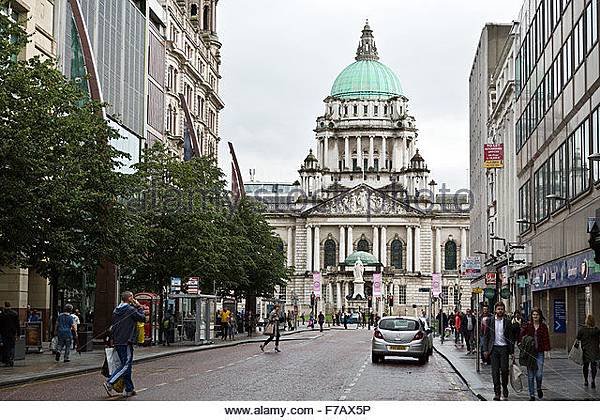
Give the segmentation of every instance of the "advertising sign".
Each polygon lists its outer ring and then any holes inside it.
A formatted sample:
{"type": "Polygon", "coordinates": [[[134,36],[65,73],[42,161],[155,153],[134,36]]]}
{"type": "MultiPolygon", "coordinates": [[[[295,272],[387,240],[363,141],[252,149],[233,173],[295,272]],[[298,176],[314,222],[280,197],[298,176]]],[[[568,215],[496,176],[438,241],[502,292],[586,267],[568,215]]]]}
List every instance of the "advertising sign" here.
{"type": "Polygon", "coordinates": [[[382,277],[381,273],[374,273],[373,276],[373,296],[378,297],[382,296],[382,290],[381,283],[382,277]]]}
{"type": "Polygon", "coordinates": [[[523,275],[519,275],[517,278],[517,286],[520,288],[524,288],[528,285],[528,281],[527,277],[523,275]]]}
{"type": "Polygon", "coordinates": [[[439,297],[442,292],[442,287],[441,274],[437,273],[433,273],[432,276],[432,282],[431,291],[433,296],[435,297],[439,297]]]}
{"type": "Polygon", "coordinates": [[[560,259],[553,262],[542,265],[532,270],[530,275],[532,291],[536,291],[574,286],[600,282],[600,266],[594,262],[594,250],[589,250],[574,256],[560,259]]]}
{"type": "Polygon", "coordinates": [[[504,153],[503,144],[484,144],[484,161],[483,168],[503,168],[504,153]]]}
{"type": "Polygon", "coordinates": [[[487,274],[486,272],[485,284],[487,285],[491,285],[495,286],[496,284],[496,273],[494,272],[488,272],[487,274]]]}
{"type": "Polygon", "coordinates": [[[553,331],[556,333],[566,333],[566,305],[564,299],[555,299],[554,302],[553,308],[554,322],[554,326],[553,331]]]}
{"type": "Polygon", "coordinates": [[[171,293],[179,293],[181,290],[181,278],[177,277],[171,277],[171,285],[170,290],[171,288],[171,293]]]}
{"type": "Polygon", "coordinates": [[[315,297],[321,297],[321,273],[317,272],[316,272],[314,273],[313,274],[313,290],[315,297]]]}
{"type": "Polygon", "coordinates": [[[42,322],[26,322],[25,344],[27,348],[34,347],[38,349],[42,348],[42,322]]]}
{"type": "Polygon", "coordinates": [[[188,294],[198,294],[199,292],[199,278],[197,277],[191,277],[187,280],[186,287],[187,285],[186,290],[188,294]]]}
{"type": "Polygon", "coordinates": [[[467,278],[474,278],[478,277],[481,273],[481,261],[479,257],[467,257],[462,261],[463,275],[467,278]]]}
{"type": "Polygon", "coordinates": [[[508,266],[502,266],[500,270],[500,278],[502,286],[508,285],[508,266]]]}

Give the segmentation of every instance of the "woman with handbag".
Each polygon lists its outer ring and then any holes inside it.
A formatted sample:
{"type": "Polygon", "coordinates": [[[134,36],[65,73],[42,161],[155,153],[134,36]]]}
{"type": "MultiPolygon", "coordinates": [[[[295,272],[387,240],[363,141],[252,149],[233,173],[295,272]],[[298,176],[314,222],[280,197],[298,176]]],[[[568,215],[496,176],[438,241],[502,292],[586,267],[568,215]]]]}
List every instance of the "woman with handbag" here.
{"type": "Polygon", "coordinates": [[[584,386],[588,387],[588,370],[591,364],[592,381],[591,384],[591,388],[596,388],[595,381],[597,370],[597,362],[600,358],[600,329],[596,327],[594,318],[591,314],[586,316],[585,325],[578,331],[577,338],[580,342],[581,348],[583,352],[583,366],[584,386]]]}
{"type": "Polygon", "coordinates": [[[520,360],[531,360],[531,363],[526,363],[527,371],[529,393],[531,402],[535,400],[535,390],[537,387],[537,394],[540,399],[543,397],[542,385],[544,361],[544,352],[551,350],[550,345],[549,332],[542,313],[539,308],[534,308],[531,313],[530,321],[522,328],[520,339],[523,345],[521,351],[529,353],[527,355],[523,354],[520,356],[520,360]],[[530,346],[525,346],[526,343],[531,341],[524,340],[525,337],[531,337],[533,341],[530,346]]]}
{"type": "Polygon", "coordinates": [[[260,349],[264,352],[264,350],[268,343],[272,341],[275,337],[275,351],[280,353],[279,344],[280,335],[279,330],[279,316],[280,306],[277,304],[271,312],[270,312],[268,320],[269,320],[268,324],[265,328],[264,334],[269,336],[264,343],[260,345],[260,349]]]}

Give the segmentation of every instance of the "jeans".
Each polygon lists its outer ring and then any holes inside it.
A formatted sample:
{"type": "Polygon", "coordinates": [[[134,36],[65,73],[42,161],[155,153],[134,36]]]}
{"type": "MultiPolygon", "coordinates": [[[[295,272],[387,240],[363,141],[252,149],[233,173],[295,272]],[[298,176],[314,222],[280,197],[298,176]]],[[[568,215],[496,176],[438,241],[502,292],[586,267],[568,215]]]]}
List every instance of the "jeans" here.
{"type": "Polygon", "coordinates": [[[543,374],[544,358],[544,352],[540,352],[536,354],[537,370],[527,369],[528,384],[529,396],[535,396],[535,391],[541,389],[542,385],[543,374]],[[536,382],[537,384],[537,389],[536,386],[536,382]]]}
{"type": "Polygon", "coordinates": [[[69,360],[69,357],[72,344],[72,337],[70,334],[69,336],[65,335],[59,335],[58,338],[57,350],[59,357],[62,352],[63,346],[65,351],[64,356],[64,361],[69,360]]]}
{"type": "Polygon", "coordinates": [[[124,381],[125,389],[126,392],[130,392],[134,390],[134,386],[131,375],[132,375],[133,349],[133,345],[115,345],[114,348],[118,355],[121,363],[121,368],[114,372],[108,380],[107,382],[112,386],[122,377],[124,381]]]}
{"type": "Polygon", "coordinates": [[[279,343],[280,335],[278,331],[276,331],[276,334],[269,336],[265,342],[263,343],[263,347],[264,347],[275,338],[275,347],[278,348],[279,343]]]}
{"type": "Polygon", "coordinates": [[[472,345],[473,330],[465,330],[464,333],[464,338],[466,343],[467,351],[471,351],[472,349],[471,343],[472,345]]]}
{"type": "Polygon", "coordinates": [[[491,365],[494,390],[495,395],[499,396],[501,392],[501,386],[502,384],[502,389],[507,390],[509,374],[509,351],[508,346],[498,346],[494,345],[491,352],[491,365]]]}

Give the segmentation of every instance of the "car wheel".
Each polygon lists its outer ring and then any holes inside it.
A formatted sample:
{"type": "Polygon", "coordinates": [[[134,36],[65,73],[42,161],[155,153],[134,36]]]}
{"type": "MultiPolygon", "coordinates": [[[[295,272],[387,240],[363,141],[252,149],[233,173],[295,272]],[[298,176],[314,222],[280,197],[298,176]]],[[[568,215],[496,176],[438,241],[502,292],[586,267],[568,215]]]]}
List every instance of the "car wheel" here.
{"type": "Polygon", "coordinates": [[[429,354],[426,354],[418,358],[419,364],[425,365],[424,364],[428,363],[429,359],[429,354]]]}
{"type": "Polygon", "coordinates": [[[380,357],[377,355],[373,353],[372,354],[372,363],[376,364],[380,362],[380,357]]]}

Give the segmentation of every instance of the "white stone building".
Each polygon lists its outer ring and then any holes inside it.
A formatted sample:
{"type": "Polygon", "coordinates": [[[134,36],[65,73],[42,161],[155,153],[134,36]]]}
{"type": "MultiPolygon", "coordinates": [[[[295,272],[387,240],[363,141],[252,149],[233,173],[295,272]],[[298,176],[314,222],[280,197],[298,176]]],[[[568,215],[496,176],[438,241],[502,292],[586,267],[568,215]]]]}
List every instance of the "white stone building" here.
{"type": "Polygon", "coordinates": [[[299,183],[246,182],[246,194],[262,199],[267,205],[268,219],[282,241],[289,265],[294,268],[294,274],[284,289],[276,293],[290,311],[297,304],[299,313],[309,313],[313,288],[313,273],[320,272],[322,277],[322,296],[316,306],[328,314],[341,309],[349,310],[366,309],[367,301],[347,299],[354,291],[352,266],[358,256],[365,265],[365,297],[373,296],[372,275],[376,272],[383,273],[382,299],[373,299],[373,309],[379,313],[412,314],[430,311],[431,273],[443,273],[444,310],[452,309],[460,303],[463,309],[468,307],[471,295],[469,282],[458,277],[460,261],[467,256],[469,217],[467,196],[434,194],[435,182],[429,182],[429,170],[417,147],[418,131],[415,118],[409,113],[408,100],[395,73],[380,62],[372,32],[368,24],[363,29],[355,61],[340,73],[325,101],[325,113],[317,118],[315,145],[301,165],[299,183]],[[369,254],[353,254],[361,251],[369,254]]]}

